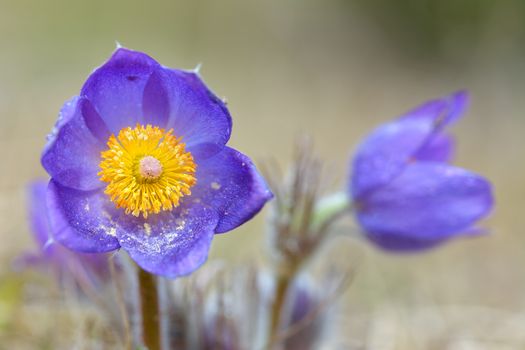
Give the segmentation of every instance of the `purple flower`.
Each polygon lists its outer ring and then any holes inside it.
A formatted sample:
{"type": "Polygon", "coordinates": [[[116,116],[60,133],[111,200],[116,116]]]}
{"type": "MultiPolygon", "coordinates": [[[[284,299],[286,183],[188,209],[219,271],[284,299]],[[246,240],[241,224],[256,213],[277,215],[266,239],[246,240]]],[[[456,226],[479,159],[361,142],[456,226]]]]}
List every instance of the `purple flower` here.
{"type": "Polygon", "coordinates": [[[42,163],[52,178],[48,190],[48,204],[50,208],[50,220],[56,240],[73,250],[85,252],[106,252],[122,248],[144,269],[155,274],[173,277],[189,274],[205,261],[214,234],[230,231],[253,217],[272,196],[264,181],[249,158],[226,145],[231,133],[231,117],[224,103],[207,88],[196,72],[184,71],[164,67],[144,53],[119,48],[106,63],[91,74],[78,95],[66,103],[60,113],[59,119],[42,156],[42,163]]]}
{"type": "Polygon", "coordinates": [[[446,127],[460,118],[466,109],[468,102],[467,92],[458,92],[444,98],[430,101],[416,108],[392,122],[382,125],[369,135],[360,146],[354,158],[350,189],[355,205],[357,219],[369,239],[382,248],[395,251],[413,251],[432,247],[454,236],[477,233],[471,226],[478,220],[486,216],[493,206],[493,200],[490,183],[484,178],[474,173],[448,164],[453,154],[454,146],[453,139],[445,131],[446,127]]]}
{"type": "Polygon", "coordinates": [[[88,286],[95,287],[109,277],[109,271],[108,258],[107,254],[89,254],[73,252],[66,248],[54,242],[49,223],[46,201],[47,181],[35,181],[29,185],[29,220],[35,242],[36,242],[38,250],[33,253],[27,253],[16,261],[17,265],[44,267],[51,268],[56,274],[59,280],[69,279],[74,281],[83,288],[88,286]]]}

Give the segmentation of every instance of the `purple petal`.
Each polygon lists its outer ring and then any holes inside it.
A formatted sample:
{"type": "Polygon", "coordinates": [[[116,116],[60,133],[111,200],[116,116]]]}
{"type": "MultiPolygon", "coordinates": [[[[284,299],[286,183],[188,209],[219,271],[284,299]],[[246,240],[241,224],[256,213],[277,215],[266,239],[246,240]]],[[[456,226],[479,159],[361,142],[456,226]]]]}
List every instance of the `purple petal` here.
{"type": "Polygon", "coordinates": [[[95,279],[107,277],[108,273],[107,255],[101,254],[84,254],[71,251],[59,244],[55,244],[52,234],[48,216],[48,210],[46,201],[48,185],[48,182],[40,180],[34,182],[29,185],[29,212],[32,231],[38,246],[38,251],[34,253],[25,253],[15,260],[15,267],[19,268],[36,267],[49,264],[62,274],[70,274],[75,270],[76,274],[72,277],[79,280],[85,278],[78,273],[82,272],[90,276],[90,281],[94,281],[95,279]]]}
{"type": "Polygon", "coordinates": [[[468,104],[468,96],[466,92],[461,91],[444,98],[427,102],[407,113],[395,121],[384,125],[378,128],[360,145],[353,162],[353,171],[351,187],[352,196],[359,198],[369,191],[386,184],[397,176],[409,162],[416,160],[422,160],[445,161],[450,159],[454,150],[452,140],[442,134],[442,129],[448,124],[458,119],[464,112],[468,104]]]}
{"type": "Polygon", "coordinates": [[[81,106],[80,105],[82,115],[84,119],[85,124],[92,134],[98,139],[101,144],[106,144],[111,134],[104,121],[95,109],[91,102],[86,99],[82,99],[81,106]]]}
{"type": "Polygon", "coordinates": [[[111,251],[120,248],[116,236],[117,227],[116,220],[119,214],[102,190],[88,191],[81,191],[65,187],[51,179],[48,187],[47,198],[49,217],[53,235],[56,241],[75,251],[91,253],[111,251]]]}
{"type": "Polygon", "coordinates": [[[226,146],[222,152],[198,164],[197,171],[197,184],[192,190],[192,194],[188,201],[197,201],[203,204],[208,205],[216,209],[219,215],[219,221],[215,233],[221,233],[230,231],[252,218],[273,195],[250,159],[243,154],[226,146]]]}
{"type": "MultiPolygon", "coordinates": [[[[408,237],[402,234],[398,234],[385,232],[367,232],[366,237],[375,244],[383,249],[394,252],[415,252],[432,248],[434,248],[446,242],[450,237],[408,237]]],[[[486,231],[476,227],[469,227],[460,233],[462,237],[466,238],[475,237],[487,233],[486,231]]]]}
{"type": "Polygon", "coordinates": [[[211,209],[200,206],[194,206],[190,208],[180,207],[171,212],[166,212],[151,216],[146,220],[129,216],[121,218],[120,223],[122,230],[118,230],[118,238],[122,248],[126,250],[134,261],[145,270],[149,272],[171,278],[187,275],[195,270],[204,263],[207,258],[214,231],[217,224],[217,214],[211,209]]]}
{"type": "Polygon", "coordinates": [[[420,237],[406,237],[408,236],[389,233],[373,232],[367,232],[366,237],[377,246],[385,250],[393,252],[415,252],[434,248],[446,242],[448,237],[441,238],[420,237]]]}
{"type": "Polygon", "coordinates": [[[414,160],[413,156],[428,139],[433,131],[433,123],[423,119],[424,120],[409,120],[397,121],[385,124],[375,130],[359,147],[353,161],[353,170],[351,187],[353,196],[359,198],[369,191],[386,184],[399,174],[410,161],[414,160]]]}
{"type": "Polygon", "coordinates": [[[468,107],[469,101],[469,96],[467,91],[459,91],[443,98],[430,101],[423,104],[406,113],[401,119],[428,119],[434,122],[441,120],[441,125],[446,125],[452,123],[461,117],[468,107]]]}
{"type": "Polygon", "coordinates": [[[47,211],[46,197],[48,182],[40,180],[32,182],[29,186],[29,196],[28,200],[29,206],[29,220],[32,232],[36,242],[40,251],[46,253],[46,247],[50,241],[51,237],[47,211]]]}
{"type": "Polygon", "coordinates": [[[230,137],[232,125],[231,117],[224,103],[211,92],[196,73],[164,68],[162,76],[166,86],[171,109],[169,128],[173,128],[175,136],[181,136],[189,151],[197,158],[205,158],[221,151],[230,137]]]}
{"type": "Polygon", "coordinates": [[[144,121],[162,127],[166,126],[170,115],[170,105],[165,82],[162,78],[162,75],[158,69],[152,73],[147,82],[144,90],[143,99],[143,111],[144,121]]]}
{"type": "Polygon", "coordinates": [[[423,147],[418,150],[414,156],[414,158],[420,161],[426,161],[447,162],[451,161],[453,157],[455,149],[455,145],[453,137],[449,135],[443,134],[438,134],[430,139],[423,147]]]}
{"type": "Polygon", "coordinates": [[[417,246],[418,242],[437,244],[440,240],[444,240],[469,229],[475,222],[488,214],[492,207],[493,201],[490,183],[485,179],[478,175],[465,170],[440,163],[413,163],[406,167],[402,174],[387,185],[369,193],[358,202],[357,219],[372,240],[383,244],[387,248],[399,237],[405,237],[397,242],[401,246],[417,246]]]}
{"type": "MultiPolygon", "coordinates": [[[[118,48],[106,63],[91,74],[82,89],[81,96],[85,96],[91,102],[111,133],[117,134],[124,127],[132,127],[137,123],[149,123],[163,128],[166,123],[166,115],[152,115],[144,116],[143,109],[143,101],[145,88],[153,72],[160,67],[158,63],[146,54],[122,48],[118,48]]],[[[148,102],[154,92],[150,91],[148,95],[148,102]]]]}
{"type": "Polygon", "coordinates": [[[42,164],[51,177],[57,182],[65,186],[81,190],[92,190],[103,186],[97,175],[99,170],[100,154],[104,146],[91,132],[85,123],[81,113],[83,104],[87,101],[81,98],[76,98],[66,103],[61,111],[58,122],[50,136],[42,155],[42,164]]]}
{"type": "Polygon", "coordinates": [[[124,127],[133,126],[137,123],[150,124],[164,128],[173,128],[176,136],[182,137],[188,148],[197,158],[205,158],[219,152],[229,139],[231,132],[231,118],[225,104],[212,93],[195,73],[163,68],[152,58],[142,53],[121,48],[117,50],[107,63],[98,69],[89,77],[82,90],[81,95],[89,99],[110,132],[116,134],[124,127]]]}

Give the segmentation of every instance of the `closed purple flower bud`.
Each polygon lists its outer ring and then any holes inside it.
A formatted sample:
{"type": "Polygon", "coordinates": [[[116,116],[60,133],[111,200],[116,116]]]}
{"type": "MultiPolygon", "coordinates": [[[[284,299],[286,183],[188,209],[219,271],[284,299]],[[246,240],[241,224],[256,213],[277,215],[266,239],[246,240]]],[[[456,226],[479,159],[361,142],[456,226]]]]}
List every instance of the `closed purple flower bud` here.
{"type": "Polygon", "coordinates": [[[468,93],[458,92],[447,97],[428,102],[414,109],[396,120],[381,126],[371,133],[360,146],[353,160],[353,168],[349,189],[355,205],[357,219],[369,239],[381,248],[394,251],[412,251],[430,248],[453,237],[477,232],[473,228],[474,223],[489,214],[494,203],[490,183],[480,175],[448,164],[454,150],[453,140],[445,131],[446,127],[462,116],[468,104],[468,93]]]}
{"type": "Polygon", "coordinates": [[[42,164],[52,178],[47,193],[51,224],[56,240],[73,250],[84,252],[107,252],[123,248],[144,270],[168,277],[186,276],[205,262],[214,234],[230,231],[253,217],[273,195],[249,158],[226,145],[230,137],[232,124],[230,115],[224,103],[209,90],[196,72],[172,69],[162,66],[146,54],[119,47],[108,61],[89,76],[79,95],[67,102],[61,110],[59,119],[42,155],[42,164]]]}

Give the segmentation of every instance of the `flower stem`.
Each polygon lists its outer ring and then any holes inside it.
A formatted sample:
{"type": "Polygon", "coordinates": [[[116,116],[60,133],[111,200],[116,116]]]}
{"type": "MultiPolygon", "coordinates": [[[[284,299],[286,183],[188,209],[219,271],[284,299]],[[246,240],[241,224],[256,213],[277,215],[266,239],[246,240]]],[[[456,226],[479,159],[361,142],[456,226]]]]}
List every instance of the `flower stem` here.
{"type": "Polygon", "coordinates": [[[160,333],[161,329],[160,325],[159,308],[159,302],[156,277],[140,268],[138,268],[138,276],[142,316],[142,321],[143,341],[148,350],[161,350],[160,333]]]}
{"type": "Polygon", "coordinates": [[[347,212],[351,211],[353,205],[349,199],[348,195],[344,192],[339,192],[325,197],[320,200],[316,205],[311,225],[313,227],[321,230],[332,223],[342,215],[347,212]]]}
{"type": "Polygon", "coordinates": [[[271,327],[273,335],[277,334],[279,326],[281,315],[281,311],[284,305],[285,298],[286,292],[289,284],[287,278],[278,277],[277,282],[274,298],[275,296],[274,301],[272,309],[272,321],[271,327]]]}
{"type": "Polygon", "coordinates": [[[274,301],[272,306],[271,315],[271,325],[270,344],[275,339],[279,338],[280,326],[280,322],[283,316],[284,309],[286,300],[286,295],[289,288],[292,283],[298,269],[299,265],[297,264],[291,264],[294,266],[288,266],[288,268],[277,271],[277,278],[274,296],[274,301]]]}

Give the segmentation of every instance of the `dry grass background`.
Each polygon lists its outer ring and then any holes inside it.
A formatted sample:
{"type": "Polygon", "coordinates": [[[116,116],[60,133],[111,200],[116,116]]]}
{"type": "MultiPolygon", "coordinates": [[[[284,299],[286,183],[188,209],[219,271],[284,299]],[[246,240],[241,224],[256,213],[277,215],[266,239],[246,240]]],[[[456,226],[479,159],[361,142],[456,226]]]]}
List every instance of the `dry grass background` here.
{"type": "MultiPolygon", "coordinates": [[[[346,311],[339,327],[354,340],[341,340],[332,348],[407,349],[517,349],[525,347],[525,234],[523,212],[525,205],[525,98],[525,50],[521,25],[525,17],[519,1],[503,1],[492,4],[475,27],[476,38],[469,39],[474,25],[467,16],[448,25],[447,17],[437,19],[445,30],[430,50],[420,52],[410,36],[394,36],[369,7],[359,6],[359,1],[325,0],[246,1],[238,0],[208,1],[75,1],[0,0],[0,278],[0,295],[10,295],[0,301],[0,323],[10,319],[10,302],[17,283],[9,272],[11,259],[32,245],[25,217],[24,185],[33,178],[46,176],[39,163],[39,154],[62,102],[78,92],[86,76],[112,53],[115,39],[128,47],[147,52],[167,66],[190,68],[203,62],[202,75],[218,95],[226,97],[235,122],[231,145],[259,160],[271,156],[286,164],[291,154],[293,139],[300,133],[312,134],[321,155],[326,159],[343,187],[348,158],[356,143],[373,127],[423,101],[465,87],[473,93],[470,114],[454,129],[459,141],[458,164],[486,175],[493,181],[498,206],[486,224],[492,234],[482,238],[455,242],[425,255],[403,256],[386,255],[362,243],[356,243],[364,257],[355,281],[346,295],[346,311]]],[[[265,245],[262,233],[264,214],[235,232],[216,238],[211,257],[241,262],[258,254],[265,245]]],[[[32,348],[42,331],[53,329],[39,306],[26,305],[16,314],[29,316],[31,326],[23,337],[26,344],[15,348],[32,348]]],[[[1,349],[9,347],[7,340],[21,341],[11,328],[0,328],[1,349]]],[[[419,22],[401,18],[409,33],[420,33],[419,22]]],[[[463,2],[448,1],[451,7],[463,2]]]]}

